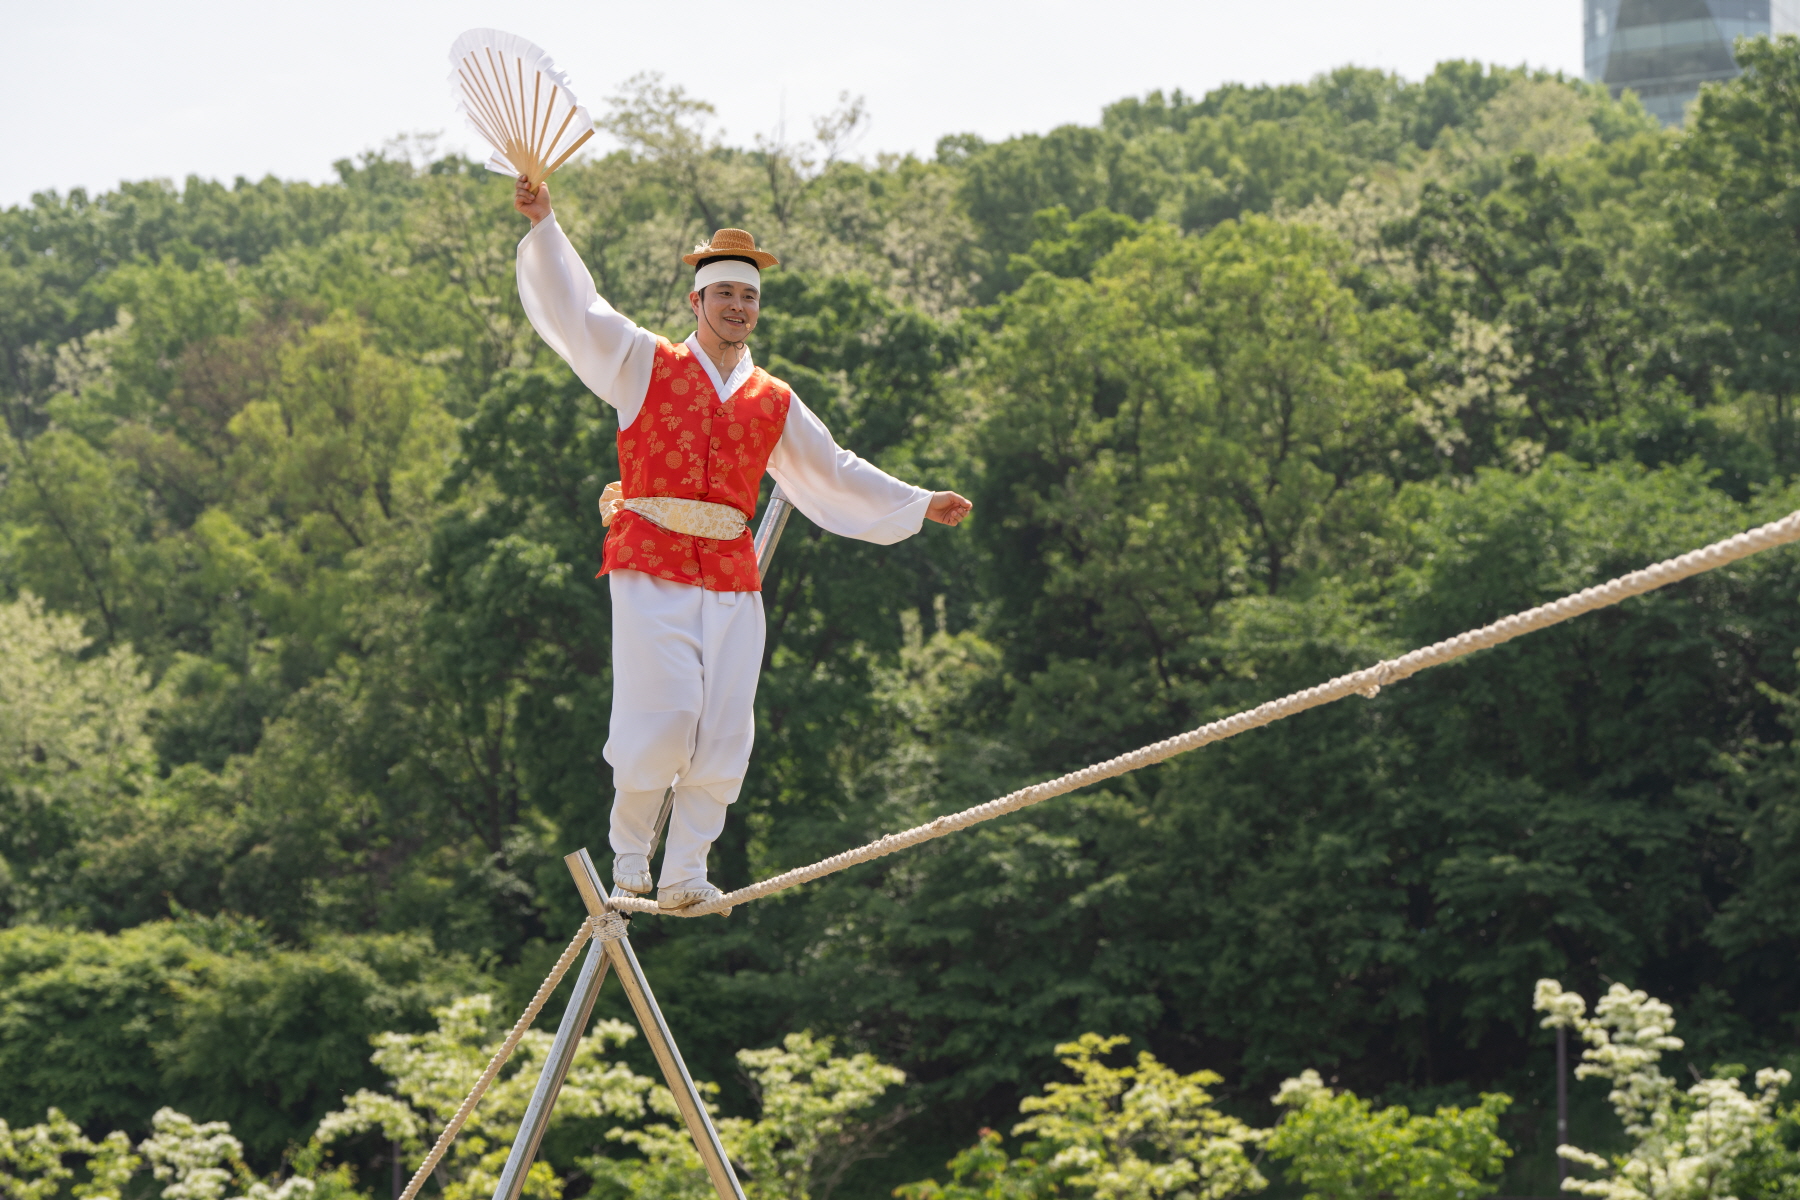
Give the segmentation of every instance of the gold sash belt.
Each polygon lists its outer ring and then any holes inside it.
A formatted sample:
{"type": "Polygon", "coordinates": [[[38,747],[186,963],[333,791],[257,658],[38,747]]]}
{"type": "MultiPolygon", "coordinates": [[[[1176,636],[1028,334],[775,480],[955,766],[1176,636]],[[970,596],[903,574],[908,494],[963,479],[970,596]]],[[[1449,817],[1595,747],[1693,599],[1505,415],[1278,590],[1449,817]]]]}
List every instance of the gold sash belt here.
{"type": "Polygon", "coordinates": [[[599,503],[603,525],[610,526],[620,511],[630,510],[671,532],[721,541],[730,541],[742,536],[747,528],[747,519],[741,511],[731,506],[705,501],[663,496],[623,498],[621,483],[614,481],[604,489],[599,503]]]}

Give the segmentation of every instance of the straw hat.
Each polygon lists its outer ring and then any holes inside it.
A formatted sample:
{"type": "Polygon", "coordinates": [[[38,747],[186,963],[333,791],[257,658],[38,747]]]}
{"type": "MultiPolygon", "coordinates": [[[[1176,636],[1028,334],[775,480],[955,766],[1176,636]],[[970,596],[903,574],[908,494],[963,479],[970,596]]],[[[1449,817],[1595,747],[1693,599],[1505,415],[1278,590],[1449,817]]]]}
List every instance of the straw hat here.
{"type": "Polygon", "coordinates": [[[726,228],[715,231],[710,241],[696,246],[694,252],[683,256],[683,262],[697,266],[702,259],[713,257],[734,257],[750,259],[760,270],[779,264],[780,260],[768,252],[758,249],[752,235],[742,229],[726,228]]]}

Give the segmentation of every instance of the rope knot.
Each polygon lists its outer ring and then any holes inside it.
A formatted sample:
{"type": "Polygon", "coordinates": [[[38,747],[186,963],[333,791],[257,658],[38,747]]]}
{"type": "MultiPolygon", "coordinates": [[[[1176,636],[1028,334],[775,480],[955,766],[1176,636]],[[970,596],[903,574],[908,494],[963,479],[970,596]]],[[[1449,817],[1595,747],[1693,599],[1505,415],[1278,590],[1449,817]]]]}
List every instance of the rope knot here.
{"type": "Polygon", "coordinates": [[[1378,664],[1368,673],[1372,675],[1372,681],[1363,687],[1357,689],[1359,694],[1368,699],[1373,699],[1379,694],[1383,686],[1392,681],[1392,662],[1385,661],[1378,664]]]}
{"type": "Polygon", "coordinates": [[[628,921],[615,911],[609,911],[597,918],[591,918],[597,923],[596,936],[600,941],[607,942],[617,941],[626,936],[628,932],[628,921]]]}

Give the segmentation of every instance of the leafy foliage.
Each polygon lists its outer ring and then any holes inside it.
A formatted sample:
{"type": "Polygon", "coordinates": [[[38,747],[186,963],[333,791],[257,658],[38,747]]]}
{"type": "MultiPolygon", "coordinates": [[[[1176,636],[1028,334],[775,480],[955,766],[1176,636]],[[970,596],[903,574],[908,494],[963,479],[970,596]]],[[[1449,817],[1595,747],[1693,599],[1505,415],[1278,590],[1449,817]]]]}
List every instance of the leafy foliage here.
{"type": "MultiPolygon", "coordinates": [[[[362,1089],[347,1098],[344,1108],[323,1117],[314,1136],[324,1146],[377,1130],[412,1162],[423,1158],[433,1136],[447,1124],[498,1048],[491,995],[465,997],[436,1011],[437,1029],[419,1034],[384,1033],[377,1036],[371,1062],[390,1078],[390,1092],[362,1089]]],[[[439,1183],[445,1195],[460,1200],[492,1193],[554,1037],[536,1029],[524,1034],[503,1076],[496,1080],[443,1161],[439,1183]]],[[[668,1095],[651,1096],[651,1081],[621,1063],[605,1061],[604,1055],[636,1035],[633,1029],[615,1020],[593,1023],[574,1053],[550,1128],[573,1121],[642,1117],[652,1105],[660,1112],[673,1111],[668,1095]]],[[[536,1200],[559,1200],[564,1183],[550,1160],[541,1156],[530,1168],[521,1193],[536,1200]]]]}
{"type": "Polygon", "coordinates": [[[62,1113],[52,1106],[42,1123],[15,1130],[0,1120],[0,1186],[12,1200],[49,1200],[67,1187],[76,1200],[119,1200],[123,1185],[142,1162],[124,1133],[116,1130],[98,1143],[89,1139],[62,1113]],[[86,1156],[87,1179],[74,1183],[75,1172],[67,1160],[76,1155],[86,1156]]]}
{"type": "Polygon", "coordinates": [[[1210,1071],[1181,1076],[1144,1051],[1131,1067],[1111,1068],[1100,1059],[1128,1039],[1089,1034],[1056,1050],[1064,1066],[1077,1075],[1076,1083],[1050,1082],[1041,1095],[1025,1097],[1020,1111],[1034,1114],[1012,1130],[1025,1139],[1018,1157],[1009,1156],[998,1133],[983,1129],[978,1142],[950,1161],[951,1184],[923,1181],[896,1189],[901,1200],[1001,1200],[1058,1196],[1094,1197],[1098,1200],[1151,1200],[1162,1197],[1214,1198],[1253,1194],[1268,1186],[1249,1153],[1287,1160],[1287,1182],[1305,1186],[1307,1200],[1397,1196],[1450,1199],[1491,1193],[1510,1147],[1496,1134],[1497,1119],[1511,1102],[1504,1095],[1486,1095],[1475,1109],[1441,1108],[1432,1116],[1413,1115],[1399,1104],[1378,1110],[1350,1091],[1334,1093],[1311,1068],[1283,1082],[1273,1102],[1288,1111],[1273,1129],[1256,1129],[1216,1109],[1208,1087],[1224,1081],[1210,1071]]]}
{"type": "Polygon", "coordinates": [[[52,1106],[43,1123],[14,1131],[0,1121],[0,1191],[19,1200],[44,1200],[66,1192],[79,1200],[121,1200],[121,1196],[142,1194],[144,1180],[133,1180],[140,1167],[148,1165],[164,1200],[328,1200],[354,1195],[350,1173],[342,1169],[322,1170],[316,1152],[296,1154],[286,1177],[277,1181],[258,1177],[244,1159],[242,1143],[230,1133],[229,1122],[198,1123],[171,1108],[160,1108],[151,1119],[153,1131],[135,1150],[125,1132],[116,1130],[97,1142],[85,1138],[77,1126],[52,1106]],[[85,1158],[80,1182],[70,1159],[85,1158]]]}
{"type": "Polygon", "coordinates": [[[1433,1116],[1415,1115],[1398,1105],[1376,1110],[1371,1103],[1348,1092],[1333,1094],[1312,1069],[1284,1082],[1274,1102],[1291,1110],[1267,1141],[1270,1155],[1289,1160],[1288,1176],[1305,1186],[1307,1200],[1386,1196],[1438,1200],[1490,1194],[1510,1149],[1496,1133],[1498,1118],[1510,1104],[1509,1096],[1484,1094],[1479,1106],[1467,1109],[1440,1107],[1433,1116]]]}
{"type": "MultiPolygon", "coordinates": [[[[786,1035],[780,1047],[740,1051],[736,1059],[751,1080],[760,1115],[755,1118],[727,1117],[716,1123],[721,1142],[752,1200],[828,1200],[852,1165],[877,1153],[879,1138],[909,1114],[901,1107],[879,1115],[869,1112],[887,1090],[904,1081],[904,1073],[864,1053],[839,1058],[831,1054],[832,1043],[804,1032],[786,1035]]],[[[640,1159],[594,1156],[581,1161],[601,1193],[645,1200],[651,1197],[704,1197],[714,1194],[686,1128],[658,1122],[638,1129],[614,1127],[606,1137],[639,1151],[640,1159]]],[[[672,1100],[660,1088],[658,1112],[666,1116],[673,1112],[672,1100]]]]}
{"type": "Polygon", "coordinates": [[[1565,1159],[1602,1171],[1600,1178],[1565,1180],[1565,1190],[1617,1200],[1707,1200],[1734,1195],[1741,1178],[1737,1164],[1760,1138],[1767,1145],[1779,1092],[1793,1080],[1788,1070],[1767,1067],[1755,1073],[1756,1094],[1745,1095],[1739,1082],[1740,1066],[1722,1066],[1682,1094],[1657,1065],[1665,1052],[1683,1049],[1684,1042],[1671,1034],[1675,1024],[1671,1006],[1615,982],[1588,1019],[1584,999],[1548,979],[1538,982],[1533,1007],[1547,1013],[1543,1025],[1572,1029],[1588,1043],[1576,1076],[1604,1078],[1613,1084],[1608,1098],[1634,1145],[1629,1153],[1612,1159],[1567,1144],[1557,1149],[1565,1159]]]}
{"type": "Polygon", "coordinates": [[[1009,1159],[994,1131],[983,1130],[980,1141],[950,1162],[954,1183],[944,1187],[932,1181],[904,1186],[895,1194],[911,1200],[974,1200],[978,1197],[1077,1195],[1104,1200],[1160,1200],[1163,1196],[1215,1200],[1259,1191],[1268,1185],[1247,1154],[1269,1135],[1217,1110],[1208,1088],[1223,1080],[1207,1070],[1182,1077],[1143,1051],[1134,1065],[1115,1069],[1100,1060],[1129,1039],[1088,1034],[1056,1048],[1061,1064],[1077,1076],[1075,1083],[1050,1082],[1042,1095],[1025,1097],[1019,1111],[1034,1114],[1014,1127],[1013,1134],[1027,1138],[1019,1157],[1009,1159]]]}
{"type": "MultiPolygon", "coordinates": [[[[1085,125],[991,143],[953,134],[932,160],[849,158],[864,112],[849,96],[806,140],[727,144],[703,99],[644,76],[607,107],[621,150],[558,173],[558,214],[614,304],[664,334],[683,335],[685,284],[671,253],[721,224],[751,227],[783,253],[755,350],[855,450],[910,479],[975,495],[974,521],[879,549],[793,522],[767,583],[770,636],[752,775],[713,859],[719,881],[740,884],[1597,582],[1795,508],[1792,102],[1800,40],[1745,43],[1740,78],[1707,90],[1687,131],[1661,131],[1634,101],[1548,75],[1447,62],[1418,83],[1350,67],[1300,85],[1128,98],[1085,125]]],[[[538,343],[516,302],[505,183],[416,142],[341,163],[337,183],[139,183],[0,212],[0,1067],[12,1129],[56,1106],[92,1140],[115,1128],[142,1140],[161,1105],[231,1125],[259,1179],[359,1088],[438,1120],[367,1062],[368,1036],[433,1037],[431,1009],[480,991],[501,1011],[524,998],[581,913],[558,857],[604,837],[609,644],[593,500],[613,473],[613,416],[538,343]]],[[[1441,1107],[1475,1130],[1484,1092],[1517,1096],[1507,1191],[1543,1183],[1547,1046],[1515,1000],[1545,975],[1595,990],[1622,979],[1683,1005],[1689,1042],[1719,1061],[1785,1061],[1800,1000],[1794,818],[1797,568],[1779,551],[1408,682],[713,921],[643,928],[636,939],[690,1060],[746,1135],[759,1187],[862,1193],[922,1175],[1049,1078],[1056,1048],[1096,1028],[1128,1037],[1249,1125],[1279,1082],[1312,1067],[1368,1099],[1319,1110],[1391,1141],[1441,1107]],[[861,1128],[912,1111],[893,1159],[856,1162],[861,1128]],[[791,1074],[792,1113],[757,1073],[791,1074]]],[[[1025,1169],[993,1138],[968,1151],[959,1187],[1013,1187],[1025,1169]]],[[[389,1164],[374,1112],[330,1152],[353,1175],[389,1164]]],[[[575,1121],[549,1149],[564,1187],[605,1134],[575,1121]]],[[[1788,1144],[1761,1127],[1740,1160],[1778,1179],[1788,1144]]],[[[472,1015],[439,1057],[461,1064],[492,1037],[472,1015]]],[[[1491,1184],[1473,1132],[1454,1169],[1491,1184]]],[[[650,1069],[638,1044],[616,1045],[608,1068],[650,1069]]]]}
{"type": "Polygon", "coordinates": [[[476,978],[468,963],[442,957],[418,935],[326,936],[309,949],[279,948],[254,923],[189,917],[139,926],[115,936],[26,925],[0,932],[0,1071],[8,1081],[0,1116],[16,1124],[55,1106],[83,1127],[136,1128],[165,1101],[189,1111],[227,1116],[261,1159],[303,1138],[349,1083],[379,1080],[368,1064],[368,1038],[377,1032],[424,1019],[430,1005],[476,978]]]}

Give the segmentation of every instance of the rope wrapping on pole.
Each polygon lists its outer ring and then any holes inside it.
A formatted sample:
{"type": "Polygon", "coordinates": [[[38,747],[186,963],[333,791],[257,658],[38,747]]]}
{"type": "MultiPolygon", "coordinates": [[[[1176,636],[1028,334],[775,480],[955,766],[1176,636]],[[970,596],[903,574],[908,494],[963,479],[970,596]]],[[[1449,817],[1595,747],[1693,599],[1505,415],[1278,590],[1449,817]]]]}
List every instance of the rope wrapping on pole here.
{"type": "Polygon", "coordinates": [[[597,919],[590,917],[585,919],[504,1040],[403,1191],[400,1200],[415,1200],[424,1182],[437,1167],[480,1100],[510,1057],[578,955],[582,947],[596,931],[597,919]]]}
{"type": "Polygon", "coordinates": [[[652,899],[620,897],[610,902],[620,910],[696,918],[729,909],[990,820],[1358,693],[1371,699],[1381,688],[1423,671],[1728,564],[1763,551],[1800,540],[1800,510],[1787,517],[1476,629],[1205,725],[1108,760],[915,827],[726,894],[713,901],[676,910],[660,910],[652,899]]]}

